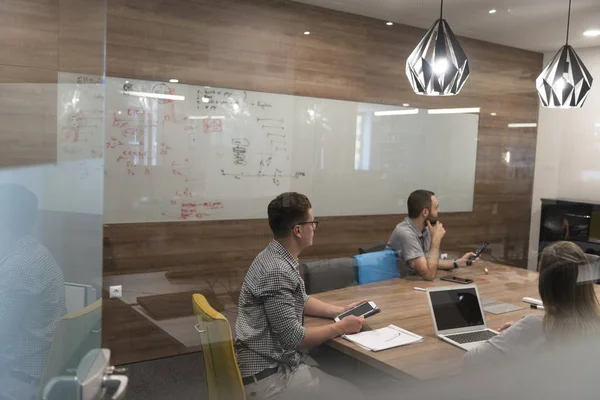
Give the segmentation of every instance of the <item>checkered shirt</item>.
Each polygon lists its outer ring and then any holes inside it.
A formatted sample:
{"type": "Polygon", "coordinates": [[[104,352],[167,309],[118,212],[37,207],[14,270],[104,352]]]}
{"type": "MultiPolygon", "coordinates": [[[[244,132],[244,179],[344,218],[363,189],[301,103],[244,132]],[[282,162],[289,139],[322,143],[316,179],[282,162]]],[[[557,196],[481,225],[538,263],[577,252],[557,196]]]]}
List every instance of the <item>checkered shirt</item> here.
{"type": "Polygon", "coordinates": [[[301,354],[298,349],[306,334],[306,330],[303,326],[303,317],[305,305],[309,297],[306,293],[305,286],[298,269],[299,263],[282,244],[274,240],[255,258],[248,271],[241,288],[238,307],[238,317],[236,323],[236,354],[242,377],[253,375],[267,368],[274,367],[282,363],[294,367],[300,364],[301,354]]]}
{"type": "Polygon", "coordinates": [[[65,289],[63,275],[48,249],[32,236],[26,235],[0,255],[0,370],[9,369],[36,379],[41,379],[47,361],[55,330],[60,320],[66,313],[65,289]]]}

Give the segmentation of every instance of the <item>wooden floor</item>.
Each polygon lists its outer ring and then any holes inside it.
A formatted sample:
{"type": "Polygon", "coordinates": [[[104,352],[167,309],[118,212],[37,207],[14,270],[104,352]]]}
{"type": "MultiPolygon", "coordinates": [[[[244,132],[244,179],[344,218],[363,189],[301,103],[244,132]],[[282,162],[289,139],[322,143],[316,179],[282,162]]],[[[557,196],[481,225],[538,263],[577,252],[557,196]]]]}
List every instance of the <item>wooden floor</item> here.
{"type": "Polygon", "coordinates": [[[103,331],[103,340],[114,344],[116,349],[127,349],[127,351],[116,351],[111,348],[111,361],[115,364],[123,364],[145,358],[152,359],[187,353],[189,349],[151,321],[139,313],[120,299],[105,299],[103,303],[103,319],[102,323],[103,331]],[[144,340],[137,339],[144,338],[144,340]]]}
{"type": "MultiPolygon", "coordinates": [[[[183,309],[167,309],[180,303],[179,299],[175,305],[167,300],[175,294],[208,293],[223,307],[222,312],[234,327],[237,316],[237,300],[238,286],[228,287],[227,282],[218,278],[213,280],[169,279],[163,271],[154,273],[125,275],[104,277],[104,285],[106,289],[112,284],[118,284],[123,286],[123,297],[116,300],[112,299],[106,300],[103,324],[106,328],[103,337],[104,343],[109,345],[118,363],[127,363],[192,352],[200,350],[200,338],[194,327],[197,318],[184,312],[187,308],[181,305],[183,309]],[[165,297],[164,305],[160,311],[162,318],[156,319],[152,309],[148,310],[138,303],[139,297],[159,296],[156,300],[160,303],[160,295],[165,297]],[[141,334],[145,329],[149,330],[147,334],[141,334]]],[[[193,301],[189,295],[190,308],[193,301]]]]}

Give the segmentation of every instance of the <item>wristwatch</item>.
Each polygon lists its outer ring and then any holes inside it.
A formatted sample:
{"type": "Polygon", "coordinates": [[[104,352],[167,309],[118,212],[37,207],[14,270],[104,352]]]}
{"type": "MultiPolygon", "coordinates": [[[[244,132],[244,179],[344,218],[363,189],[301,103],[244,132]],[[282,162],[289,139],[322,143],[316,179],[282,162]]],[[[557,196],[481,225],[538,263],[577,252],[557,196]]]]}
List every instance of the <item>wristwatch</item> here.
{"type": "Polygon", "coordinates": [[[453,263],[454,269],[460,268],[459,267],[459,266],[457,262],[457,259],[454,259],[453,263]]]}

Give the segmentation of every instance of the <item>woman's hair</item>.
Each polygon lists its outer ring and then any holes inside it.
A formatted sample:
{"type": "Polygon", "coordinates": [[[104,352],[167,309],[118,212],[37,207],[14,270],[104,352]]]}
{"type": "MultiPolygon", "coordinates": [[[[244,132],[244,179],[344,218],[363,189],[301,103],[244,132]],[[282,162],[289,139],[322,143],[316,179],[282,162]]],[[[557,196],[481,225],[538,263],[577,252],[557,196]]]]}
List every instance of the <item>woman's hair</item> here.
{"type": "Polygon", "coordinates": [[[575,243],[562,241],[551,245],[542,252],[539,269],[540,271],[538,287],[540,296],[545,308],[544,328],[547,338],[551,340],[555,338],[570,334],[582,335],[586,336],[600,331],[600,305],[594,291],[594,282],[592,278],[591,268],[582,250],[575,243]]]}

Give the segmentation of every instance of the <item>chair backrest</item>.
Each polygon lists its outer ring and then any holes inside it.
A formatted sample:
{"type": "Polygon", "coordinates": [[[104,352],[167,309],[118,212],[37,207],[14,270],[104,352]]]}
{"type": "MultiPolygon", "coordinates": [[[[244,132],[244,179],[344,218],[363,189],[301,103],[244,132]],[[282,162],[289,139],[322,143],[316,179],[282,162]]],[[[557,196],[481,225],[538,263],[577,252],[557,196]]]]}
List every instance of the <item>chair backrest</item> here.
{"type": "Polygon", "coordinates": [[[396,254],[393,250],[389,249],[381,251],[362,254],[354,256],[358,266],[358,280],[359,284],[365,284],[395,278],[399,278],[401,275],[397,265],[396,254]]]}
{"type": "Polygon", "coordinates": [[[68,369],[76,369],[80,361],[90,350],[101,347],[101,321],[102,299],[100,299],[86,307],[71,313],[66,314],[59,322],[55,331],[50,351],[42,379],[39,388],[40,396],[46,384],[53,378],[62,375],[75,375],[65,371],[68,369]]]}
{"type": "Polygon", "coordinates": [[[340,258],[314,261],[303,264],[303,271],[306,290],[308,294],[314,294],[331,290],[357,285],[358,281],[357,276],[357,268],[355,260],[351,257],[340,258]]]}
{"type": "Polygon", "coordinates": [[[600,256],[598,255],[586,253],[585,256],[590,264],[596,264],[600,262],[600,256]]]}
{"type": "Polygon", "coordinates": [[[200,294],[193,294],[193,307],[198,323],[196,327],[200,335],[203,356],[205,368],[208,393],[209,400],[245,400],[245,392],[235,354],[230,324],[224,316],[212,308],[204,296],[200,294]]]}
{"type": "Polygon", "coordinates": [[[593,280],[597,283],[600,283],[600,256],[594,254],[590,254],[586,253],[585,255],[589,264],[590,278],[588,279],[593,280]]]}
{"type": "Polygon", "coordinates": [[[67,313],[77,312],[79,310],[93,303],[98,298],[95,287],[91,285],[74,283],[70,282],[65,282],[66,305],[67,309],[67,313]]]}
{"type": "Polygon", "coordinates": [[[360,247],[358,250],[359,250],[359,254],[363,254],[368,253],[382,251],[386,249],[386,243],[377,243],[372,245],[360,247]]]}

